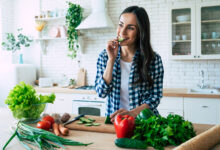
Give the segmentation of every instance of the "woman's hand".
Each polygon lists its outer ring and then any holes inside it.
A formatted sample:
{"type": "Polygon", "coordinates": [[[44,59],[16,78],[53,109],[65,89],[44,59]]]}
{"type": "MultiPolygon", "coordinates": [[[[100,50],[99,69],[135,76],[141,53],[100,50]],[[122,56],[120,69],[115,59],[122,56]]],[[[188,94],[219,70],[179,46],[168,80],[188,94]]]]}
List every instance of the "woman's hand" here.
{"type": "Polygon", "coordinates": [[[118,49],[119,43],[117,39],[113,39],[113,40],[108,41],[106,51],[107,49],[108,58],[109,60],[113,60],[113,62],[116,58],[118,53],[118,49]]]}
{"type": "Polygon", "coordinates": [[[111,122],[115,122],[114,121],[115,116],[119,114],[122,115],[126,115],[133,116],[135,119],[137,115],[135,111],[133,110],[129,111],[125,109],[122,108],[116,111],[112,114],[111,113],[110,119],[111,117],[111,122]]]}

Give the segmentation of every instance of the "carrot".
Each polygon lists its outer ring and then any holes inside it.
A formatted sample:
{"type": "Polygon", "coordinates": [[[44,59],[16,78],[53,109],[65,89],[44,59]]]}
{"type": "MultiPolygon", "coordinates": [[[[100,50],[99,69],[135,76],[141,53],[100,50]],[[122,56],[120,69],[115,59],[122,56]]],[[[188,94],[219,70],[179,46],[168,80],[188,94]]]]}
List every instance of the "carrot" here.
{"type": "Polygon", "coordinates": [[[59,128],[59,124],[55,123],[52,124],[53,131],[55,134],[55,135],[59,136],[60,134],[59,128]]]}
{"type": "Polygon", "coordinates": [[[64,127],[62,124],[59,124],[59,130],[61,134],[65,136],[69,134],[69,129],[64,127]]]}

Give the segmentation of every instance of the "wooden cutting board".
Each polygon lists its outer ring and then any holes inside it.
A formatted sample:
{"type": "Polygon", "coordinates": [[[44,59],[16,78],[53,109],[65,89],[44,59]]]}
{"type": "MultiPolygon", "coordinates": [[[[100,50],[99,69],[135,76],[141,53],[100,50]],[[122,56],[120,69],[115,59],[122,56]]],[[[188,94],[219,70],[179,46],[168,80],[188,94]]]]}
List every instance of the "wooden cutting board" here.
{"type": "Polygon", "coordinates": [[[85,86],[86,84],[86,70],[84,68],[80,68],[78,72],[76,84],[78,86],[85,86]]]}
{"type": "MultiPolygon", "coordinates": [[[[76,123],[80,121],[78,120],[67,125],[65,126],[68,128],[74,130],[89,131],[95,132],[108,133],[115,133],[114,125],[112,124],[105,124],[105,118],[107,117],[91,116],[87,115],[84,117],[89,118],[91,118],[97,120],[93,123],[100,123],[100,125],[98,126],[85,126],[85,124],[78,124],[76,123]]],[[[74,116],[70,119],[72,119],[76,116],[74,116]]]]}

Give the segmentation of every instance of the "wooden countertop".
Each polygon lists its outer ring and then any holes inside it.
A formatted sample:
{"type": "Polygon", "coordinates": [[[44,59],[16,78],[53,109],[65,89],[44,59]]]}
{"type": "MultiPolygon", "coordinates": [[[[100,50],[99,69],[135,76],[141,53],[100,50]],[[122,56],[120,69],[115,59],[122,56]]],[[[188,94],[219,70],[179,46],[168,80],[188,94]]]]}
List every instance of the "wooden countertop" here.
{"type": "Polygon", "coordinates": [[[193,98],[191,97],[198,98],[220,98],[220,94],[206,94],[188,93],[188,89],[184,88],[165,88],[163,91],[163,96],[168,97],[189,97],[193,98]]]}
{"type": "MultiPolygon", "coordinates": [[[[204,98],[220,98],[220,94],[198,94],[188,93],[188,89],[184,88],[164,88],[163,91],[163,96],[168,97],[187,97],[204,98]]],[[[93,90],[86,90],[74,89],[58,87],[49,87],[45,88],[35,87],[35,90],[40,93],[53,93],[51,92],[58,93],[76,94],[95,94],[97,93],[93,90]]]]}
{"type": "Polygon", "coordinates": [[[42,93],[53,93],[51,92],[55,93],[59,93],[74,94],[96,94],[96,91],[92,90],[86,90],[76,89],[72,88],[74,89],[60,87],[53,86],[55,87],[42,87],[44,88],[40,87],[34,87],[37,92],[42,93]]]}
{"type": "MultiPolygon", "coordinates": [[[[75,149],[80,150],[104,150],[102,149],[109,150],[123,150],[123,149],[116,146],[115,147],[114,140],[116,139],[116,135],[114,134],[106,133],[90,132],[84,131],[70,130],[70,135],[64,138],[68,138],[77,141],[87,143],[94,142],[94,143],[88,146],[67,146],[66,149],[67,150],[75,149]]],[[[1,149],[11,136],[12,134],[9,127],[12,125],[15,120],[12,116],[11,111],[7,108],[0,108],[0,116],[1,120],[5,120],[0,124],[0,134],[1,132],[0,141],[0,147],[1,149]]],[[[25,150],[25,149],[19,142],[17,138],[14,138],[11,142],[7,147],[7,150],[17,150],[17,149],[21,150],[25,150]]],[[[198,134],[203,132],[213,126],[214,125],[197,125],[197,130],[198,134]]],[[[170,150],[174,148],[174,146],[169,146],[164,148],[166,149],[164,150],[170,150]]],[[[219,144],[212,150],[217,150],[220,146],[220,144],[219,144]]],[[[152,149],[148,148],[148,150],[152,149]]]]}

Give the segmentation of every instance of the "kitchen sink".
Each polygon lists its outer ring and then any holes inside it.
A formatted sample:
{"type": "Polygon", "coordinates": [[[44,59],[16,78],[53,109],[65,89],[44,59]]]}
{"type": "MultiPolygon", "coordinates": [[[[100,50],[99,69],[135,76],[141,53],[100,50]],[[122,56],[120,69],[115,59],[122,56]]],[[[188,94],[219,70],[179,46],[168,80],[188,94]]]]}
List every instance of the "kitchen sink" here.
{"type": "Polygon", "coordinates": [[[202,94],[220,94],[220,91],[217,89],[209,89],[205,88],[207,89],[195,88],[190,88],[188,91],[188,93],[193,93],[197,94],[195,93],[202,94]]]}

